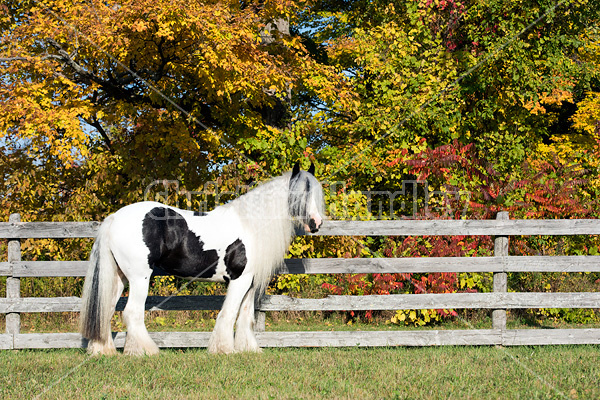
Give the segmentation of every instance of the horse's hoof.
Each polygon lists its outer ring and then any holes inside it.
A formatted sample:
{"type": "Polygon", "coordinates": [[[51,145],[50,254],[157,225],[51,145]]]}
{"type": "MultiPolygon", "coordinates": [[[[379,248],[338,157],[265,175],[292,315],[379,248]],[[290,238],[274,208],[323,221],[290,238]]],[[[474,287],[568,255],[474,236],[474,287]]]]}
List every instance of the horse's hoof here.
{"type": "Polygon", "coordinates": [[[209,354],[231,354],[235,352],[235,350],[232,346],[216,345],[209,345],[208,349],[207,349],[209,354]]]}
{"type": "Polygon", "coordinates": [[[143,344],[133,338],[130,338],[125,344],[124,351],[124,355],[139,356],[149,355],[148,356],[156,355],[159,353],[159,349],[154,342],[146,342],[144,346],[143,344]]]}
{"type": "Polygon", "coordinates": [[[152,350],[144,349],[126,349],[128,348],[124,349],[124,354],[130,356],[134,356],[139,357],[147,355],[149,356],[153,356],[159,354],[159,350],[157,349],[150,349],[152,350]]]}
{"type": "Polygon", "coordinates": [[[92,356],[114,356],[118,354],[116,349],[113,344],[109,345],[107,344],[103,344],[96,342],[89,342],[87,349],[87,353],[92,356]]]}

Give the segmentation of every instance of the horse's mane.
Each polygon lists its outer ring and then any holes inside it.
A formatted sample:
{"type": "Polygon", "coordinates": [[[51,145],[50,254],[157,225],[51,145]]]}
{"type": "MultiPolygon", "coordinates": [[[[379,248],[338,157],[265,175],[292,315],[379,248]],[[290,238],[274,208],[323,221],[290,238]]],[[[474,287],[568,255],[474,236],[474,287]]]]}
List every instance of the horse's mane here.
{"type": "MultiPolygon", "coordinates": [[[[290,183],[291,171],[263,183],[226,205],[236,210],[247,231],[253,233],[251,246],[247,250],[247,256],[255,267],[254,284],[257,289],[257,294],[261,295],[268,285],[275,270],[280,267],[293,239],[295,230],[289,212],[290,183]]],[[[322,209],[322,191],[320,183],[310,174],[303,171],[300,179],[311,181],[311,190],[307,193],[303,193],[301,203],[306,205],[307,199],[313,196],[317,199],[318,206],[322,209]]]]}

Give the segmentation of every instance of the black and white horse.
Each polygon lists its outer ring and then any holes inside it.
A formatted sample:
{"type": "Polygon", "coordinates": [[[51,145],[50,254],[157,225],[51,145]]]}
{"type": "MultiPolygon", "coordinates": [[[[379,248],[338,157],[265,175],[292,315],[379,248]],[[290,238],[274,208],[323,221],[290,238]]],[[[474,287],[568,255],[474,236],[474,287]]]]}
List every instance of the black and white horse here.
{"type": "Polygon", "coordinates": [[[281,264],[294,235],[296,225],[302,226],[308,232],[316,232],[322,223],[324,204],[322,187],[314,176],[314,166],[303,172],[297,163],[293,170],[260,185],[237,199],[203,214],[182,210],[155,202],[141,202],[124,207],[106,218],[101,226],[90,257],[90,268],[85,280],[81,313],[81,334],[89,340],[88,352],[92,354],[116,354],[111,332],[111,319],[126,282],[129,282],[129,297],[122,316],[127,326],[125,354],[157,354],[158,347],[149,336],[144,321],[144,310],[152,272],[157,271],[190,279],[228,283],[227,294],[209,342],[208,351],[215,353],[230,353],[236,351],[260,351],[253,332],[255,294],[264,291],[277,267],[281,264]]]}

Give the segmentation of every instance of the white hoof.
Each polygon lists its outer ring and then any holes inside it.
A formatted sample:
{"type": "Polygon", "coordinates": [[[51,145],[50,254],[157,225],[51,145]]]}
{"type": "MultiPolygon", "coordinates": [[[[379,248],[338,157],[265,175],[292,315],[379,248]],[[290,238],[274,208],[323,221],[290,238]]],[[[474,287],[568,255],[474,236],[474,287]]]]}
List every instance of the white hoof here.
{"type": "Polygon", "coordinates": [[[159,353],[159,349],[157,345],[149,338],[144,340],[140,340],[128,334],[126,338],[126,341],[124,349],[124,354],[128,355],[137,356],[149,355],[150,356],[155,355],[159,353]]]}
{"type": "Polygon", "coordinates": [[[117,355],[117,351],[111,338],[106,344],[101,342],[95,341],[89,341],[87,349],[87,354],[94,356],[98,356],[102,355],[111,356],[117,355]]]}
{"type": "Polygon", "coordinates": [[[235,341],[235,352],[250,352],[261,353],[262,349],[259,347],[254,335],[239,335],[241,336],[236,336],[235,341]]]}

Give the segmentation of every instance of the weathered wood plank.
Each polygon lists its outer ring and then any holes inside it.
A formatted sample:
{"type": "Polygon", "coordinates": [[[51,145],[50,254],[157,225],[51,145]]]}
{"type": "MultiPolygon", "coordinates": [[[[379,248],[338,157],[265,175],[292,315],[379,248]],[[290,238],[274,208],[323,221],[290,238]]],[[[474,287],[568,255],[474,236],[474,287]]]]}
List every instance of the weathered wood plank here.
{"type": "MultiPolygon", "coordinates": [[[[583,292],[581,293],[465,293],[431,294],[380,295],[358,296],[330,296],[320,299],[303,299],[286,296],[265,296],[257,311],[302,311],[369,310],[428,309],[457,309],[461,308],[504,309],[527,308],[600,308],[600,292],[583,292]]],[[[58,297],[54,298],[0,298],[0,313],[23,312],[56,312],[79,311],[80,301],[79,297],[58,297]]],[[[172,297],[150,296],[146,303],[146,310],[217,310],[221,308],[225,296],[178,296],[172,297]]],[[[127,297],[122,297],[117,305],[117,310],[123,310],[127,297]]]]}
{"type": "MultiPolygon", "coordinates": [[[[38,349],[61,348],[87,348],[87,341],[78,333],[35,333],[16,335],[14,341],[15,349],[38,349]]],[[[179,348],[188,347],[207,347],[210,335],[210,332],[149,332],[150,337],[155,341],[158,346],[162,348],[175,347],[179,348]]],[[[125,344],[126,332],[113,332],[112,334],[114,343],[117,348],[123,348],[125,344]]]]}
{"type": "Polygon", "coordinates": [[[0,276],[12,276],[12,270],[13,272],[12,264],[8,262],[0,262],[0,276]]]}
{"type": "MultiPolygon", "coordinates": [[[[281,274],[366,273],[420,273],[445,272],[600,272],[600,256],[510,256],[506,257],[434,257],[380,258],[332,258],[310,259],[286,259],[284,266],[277,272],[281,274]]],[[[52,277],[85,276],[89,261],[24,261],[11,264],[6,262],[0,263],[0,276],[31,277],[52,277]]]]}
{"type": "MultiPolygon", "coordinates": [[[[494,240],[494,257],[508,257],[508,252],[509,240],[508,236],[496,236],[494,240]]],[[[493,272],[493,291],[497,293],[506,293],[508,288],[507,281],[507,272],[493,272]]],[[[505,330],[507,321],[507,313],[505,309],[494,309],[492,312],[492,324],[494,329],[505,330]]],[[[497,214],[496,221],[505,221],[509,219],[509,213],[504,211],[497,214]]]]}
{"type": "Polygon", "coordinates": [[[89,264],[89,261],[30,261],[26,262],[13,263],[13,276],[18,277],[81,277],[86,275],[89,264]]]}
{"type": "Polygon", "coordinates": [[[39,349],[62,348],[87,348],[87,340],[82,337],[79,333],[30,333],[26,334],[19,334],[14,336],[14,349],[39,349]]]}
{"type": "MultiPolygon", "coordinates": [[[[86,275],[89,265],[89,261],[23,261],[9,264],[12,276],[17,277],[82,277],[86,275]]],[[[2,266],[0,264],[0,276],[4,275],[3,274],[2,266]]],[[[156,276],[163,275],[161,274],[156,274],[156,276]]]]}
{"type": "Polygon", "coordinates": [[[162,348],[179,348],[208,347],[209,339],[212,332],[173,332],[169,334],[166,332],[150,332],[149,334],[158,346],[162,348]]]}
{"type": "MultiPolygon", "coordinates": [[[[503,271],[505,264],[503,260],[492,257],[474,257],[454,258],[420,257],[418,258],[392,258],[354,259],[338,258],[306,259],[286,259],[284,265],[277,273],[282,274],[365,273],[405,273],[410,272],[417,273],[440,272],[482,272],[503,271]]],[[[85,276],[89,263],[88,261],[27,261],[13,264],[5,263],[6,265],[0,264],[0,276],[11,274],[16,277],[52,277],[85,276]]],[[[570,262],[570,266],[575,269],[580,265],[584,266],[593,271],[595,267],[600,272],[600,263],[582,263],[570,262]]],[[[549,263],[545,262],[536,263],[536,265],[548,268],[549,263]]],[[[558,266],[556,270],[561,271],[565,268],[558,266]]]]}
{"type": "Polygon", "coordinates": [[[410,309],[451,309],[474,308],[497,309],[532,308],[600,308],[600,293],[582,292],[584,293],[467,293],[433,294],[381,295],[359,296],[331,296],[321,299],[302,299],[285,296],[267,296],[258,308],[262,311],[281,311],[285,310],[300,311],[321,310],[325,311],[346,310],[387,310],[410,309]]]}
{"type": "MultiPolygon", "coordinates": [[[[433,331],[350,331],[282,332],[257,332],[256,335],[259,346],[264,347],[351,347],[412,346],[467,345],[492,345],[501,343],[501,332],[492,330],[437,330],[433,331]]],[[[35,348],[39,349],[48,348],[83,348],[87,347],[87,341],[77,333],[47,333],[43,334],[22,334],[15,336],[14,349],[35,348]]],[[[207,347],[211,332],[150,332],[149,334],[159,347],[164,348],[207,347]]],[[[126,336],[125,332],[112,333],[116,348],[123,348],[126,336]]]]}
{"type": "Polygon", "coordinates": [[[499,331],[489,330],[426,330],[421,331],[343,331],[291,332],[266,332],[256,335],[260,347],[365,347],[400,346],[429,346],[452,345],[488,345],[499,344],[501,340],[501,335],[499,331]]]}
{"type": "MultiPolygon", "coordinates": [[[[572,219],[570,220],[509,220],[505,221],[487,220],[399,220],[377,221],[326,221],[322,228],[314,235],[335,235],[346,236],[350,235],[389,236],[454,235],[501,235],[505,236],[520,235],[577,235],[600,234],[600,220],[592,219],[572,219]]],[[[0,238],[52,238],[95,237],[100,223],[95,222],[40,222],[0,223],[0,238]]]]}
{"type": "Polygon", "coordinates": [[[14,335],[5,333],[6,334],[0,334],[0,350],[5,350],[12,349],[13,347],[13,336],[14,335]]]}
{"type": "MultiPolygon", "coordinates": [[[[397,273],[462,272],[482,272],[503,271],[505,264],[503,260],[492,257],[466,257],[462,258],[454,257],[421,257],[417,258],[391,258],[353,259],[339,258],[305,259],[286,259],[284,266],[276,273],[283,274],[366,273],[397,273]]],[[[6,263],[0,263],[0,276],[11,275],[17,277],[68,277],[85,276],[89,263],[88,261],[27,261],[12,264],[6,263]]],[[[585,262],[587,263],[569,262],[570,269],[575,270],[580,266],[587,271],[600,270],[600,263],[585,262]]],[[[535,264],[539,268],[552,268],[552,263],[541,261],[535,264]]],[[[555,270],[560,271],[567,270],[559,265],[555,270]]],[[[519,266],[519,270],[525,267],[519,266]]]]}
{"type": "Polygon", "coordinates": [[[502,344],[505,346],[530,345],[554,345],[577,344],[600,344],[600,329],[520,329],[516,330],[505,330],[502,336],[502,344]]]}
{"type": "Polygon", "coordinates": [[[20,239],[29,238],[78,238],[95,237],[100,224],[100,222],[18,222],[13,223],[9,222],[0,223],[0,238],[16,238],[20,239]]]}
{"type": "MultiPolygon", "coordinates": [[[[27,297],[29,298],[12,299],[0,298],[0,313],[21,312],[77,312],[80,310],[81,300],[79,297],[53,297],[49,298],[27,297]]],[[[146,303],[146,310],[220,310],[225,296],[148,296],[146,303]]],[[[121,297],[116,306],[116,311],[122,311],[126,305],[127,297],[121,297]]]]}
{"type": "MultiPolygon", "coordinates": [[[[31,333],[27,334],[23,334],[15,335],[14,342],[15,349],[37,349],[60,348],[87,348],[87,340],[78,333],[31,333]]],[[[113,332],[112,334],[116,347],[123,348],[124,346],[126,334],[125,332],[113,332]]]]}
{"type": "MultiPolygon", "coordinates": [[[[507,346],[526,345],[591,344],[600,344],[600,329],[524,329],[503,331],[491,329],[487,330],[431,330],[409,331],[347,331],[259,332],[255,333],[260,347],[348,347],[361,346],[365,347],[388,346],[429,346],[452,345],[491,345],[502,344],[507,346]]],[[[15,334],[14,349],[32,348],[86,348],[87,342],[77,333],[15,334]]],[[[160,348],[207,347],[211,332],[150,332],[150,335],[160,348]]],[[[126,332],[113,332],[113,338],[117,348],[124,348],[126,332]]],[[[12,335],[0,335],[0,349],[8,349],[12,341],[12,335]]]]}
{"type": "Polygon", "coordinates": [[[600,256],[509,256],[502,259],[504,263],[504,271],[507,272],[600,272],[600,256]]]}
{"type": "Polygon", "coordinates": [[[27,312],[56,312],[79,311],[81,300],[79,297],[62,297],[40,298],[27,297],[25,298],[0,298],[0,314],[5,313],[12,313],[16,312],[20,313],[27,312]]]}
{"type": "Polygon", "coordinates": [[[332,258],[310,259],[285,259],[285,265],[277,273],[308,274],[335,273],[410,273],[453,272],[600,272],[600,256],[509,256],[505,257],[417,257],[395,258],[332,258]]]}
{"type": "Polygon", "coordinates": [[[504,260],[493,257],[408,257],[406,258],[330,258],[308,259],[286,259],[285,264],[277,273],[282,274],[320,274],[329,273],[333,274],[340,273],[410,273],[449,272],[488,272],[504,270],[504,260]]]}
{"type": "Polygon", "coordinates": [[[592,219],[572,219],[568,220],[509,220],[505,221],[487,220],[399,220],[377,221],[335,221],[331,220],[325,221],[322,227],[315,235],[363,236],[384,236],[461,235],[472,236],[483,235],[497,236],[530,235],[579,235],[600,234],[600,220],[592,219]]]}
{"type": "MultiPolygon", "coordinates": [[[[8,263],[21,262],[21,248],[20,239],[13,239],[8,240],[7,259],[8,263]]],[[[6,277],[6,298],[11,299],[16,299],[20,297],[20,287],[21,289],[20,279],[13,276],[6,277]]],[[[5,320],[6,326],[6,334],[18,334],[20,331],[21,322],[19,313],[7,313],[5,320]]],[[[20,216],[18,213],[14,213],[9,216],[9,223],[15,224],[20,222],[20,216]]]]}

